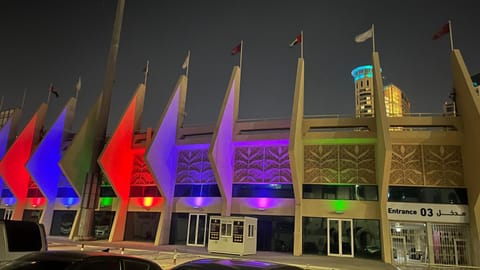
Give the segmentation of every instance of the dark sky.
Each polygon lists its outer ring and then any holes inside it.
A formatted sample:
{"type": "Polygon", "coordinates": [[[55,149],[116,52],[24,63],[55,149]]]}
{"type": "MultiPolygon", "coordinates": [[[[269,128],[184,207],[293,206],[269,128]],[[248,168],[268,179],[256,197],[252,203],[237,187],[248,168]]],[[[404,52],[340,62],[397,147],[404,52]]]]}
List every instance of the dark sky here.
{"type": "MultiPolygon", "coordinates": [[[[155,127],[177,80],[182,71],[181,66],[189,49],[191,50],[186,124],[214,123],[217,118],[233,66],[238,63],[238,56],[230,56],[230,50],[243,38],[244,47],[240,101],[240,118],[290,118],[297,60],[300,47],[289,48],[289,44],[300,31],[304,31],[305,83],[305,114],[354,114],[354,88],[350,71],[358,65],[371,64],[371,41],[359,44],[353,42],[354,36],[366,30],[374,23],[377,50],[379,51],[385,83],[394,83],[402,89],[411,101],[413,112],[439,113],[452,88],[450,69],[450,48],[448,36],[435,41],[431,38],[448,20],[452,20],[455,47],[460,49],[471,74],[480,72],[480,1],[476,0],[414,0],[392,1],[377,0],[353,1],[324,0],[320,1],[292,0],[287,1],[271,0],[210,0],[127,0],[117,65],[116,83],[113,92],[109,126],[110,131],[115,128],[138,83],[143,82],[143,72],[146,60],[150,61],[150,75],[147,89],[142,128],[155,127]]],[[[50,127],[69,98],[74,95],[74,87],[78,77],[82,75],[82,84],[74,127],[78,128],[101,91],[105,74],[107,55],[110,45],[116,0],[5,0],[0,9],[0,95],[5,97],[4,107],[20,106],[24,89],[28,91],[22,121],[22,128],[42,102],[47,99],[49,85],[52,81],[61,96],[57,99],[51,99],[46,126],[50,127]]]]}

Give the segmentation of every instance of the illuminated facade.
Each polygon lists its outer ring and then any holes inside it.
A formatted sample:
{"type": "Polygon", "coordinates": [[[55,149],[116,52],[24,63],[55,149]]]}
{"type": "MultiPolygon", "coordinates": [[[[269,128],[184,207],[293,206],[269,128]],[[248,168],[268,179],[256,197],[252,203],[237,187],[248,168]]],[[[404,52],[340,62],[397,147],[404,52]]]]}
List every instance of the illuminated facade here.
{"type": "MultiPolygon", "coordinates": [[[[285,252],[296,255],[309,254],[377,259],[398,264],[480,265],[473,251],[479,249],[478,210],[475,206],[480,194],[477,178],[480,173],[478,165],[480,126],[467,124],[480,122],[478,100],[459,51],[455,49],[451,54],[453,77],[460,111],[457,116],[388,117],[387,103],[381,102],[384,92],[372,93],[371,104],[375,111],[364,111],[372,117],[319,118],[304,116],[304,63],[302,58],[298,59],[293,107],[291,119],[246,121],[238,119],[241,70],[236,65],[233,69],[217,122],[211,126],[184,126],[184,120],[188,78],[180,76],[157,126],[145,130],[140,127],[145,91],[143,83],[138,87],[98,160],[104,174],[93,226],[93,234],[98,239],[140,241],[161,245],[207,246],[210,237],[228,237],[220,232],[212,232],[209,226],[210,216],[247,216],[257,218],[257,250],[285,252]],[[408,125],[408,129],[391,128],[408,125]]],[[[0,174],[6,184],[2,191],[0,214],[15,219],[36,219],[47,225],[47,234],[73,238],[80,225],[79,212],[86,172],[90,164],[82,146],[93,142],[92,128],[99,102],[97,102],[72,140],[69,133],[69,113],[75,109],[68,105],[44,137],[39,137],[42,107],[1,157],[0,174]]],[[[380,74],[378,53],[373,53],[370,73],[358,73],[357,83],[377,89],[384,89],[380,74]]],[[[0,130],[0,144],[4,141],[7,125],[0,130]]]]}
{"type": "Polygon", "coordinates": [[[400,88],[393,84],[389,84],[384,87],[384,96],[387,116],[392,117],[397,117],[410,114],[411,105],[408,99],[405,95],[400,88]]]}

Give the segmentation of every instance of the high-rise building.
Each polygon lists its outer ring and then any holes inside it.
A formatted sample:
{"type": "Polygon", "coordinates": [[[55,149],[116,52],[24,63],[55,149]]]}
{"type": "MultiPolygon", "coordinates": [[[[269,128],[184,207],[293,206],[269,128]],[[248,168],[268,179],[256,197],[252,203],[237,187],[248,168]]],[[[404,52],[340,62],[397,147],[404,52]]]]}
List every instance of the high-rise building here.
{"type": "MultiPolygon", "coordinates": [[[[354,78],[355,90],[355,109],[356,117],[372,117],[374,114],[374,88],[372,82],[373,73],[371,65],[363,65],[365,66],[360,66],[352,70],[351,74],[354,78]]],[[[393,84],[389,84],[384,87],[384,96],[387,116],[401,116],[407,113],[410,113],[410,103],[407,97],[403,94],[402,90],[393,84]]]]}
{"type": "Polygon", "coordinates": [[[387,116],[401,116],[405,114],[410,113],[410,109],[411,105],[407,97],[403,94],[402,90],[393,84],[389,84],[384,87],[384,96],[387,116]]]}
{"type": "Polygon", "coordinates": [[[351,74],[354,78],[355,88],[355,111],[356,117],[372,117],[374,114],[374,99],[372,79],[373,75],[372,66],[370,65],[366,65],[364,66],[360,66],[352,70],[351,74]]]}

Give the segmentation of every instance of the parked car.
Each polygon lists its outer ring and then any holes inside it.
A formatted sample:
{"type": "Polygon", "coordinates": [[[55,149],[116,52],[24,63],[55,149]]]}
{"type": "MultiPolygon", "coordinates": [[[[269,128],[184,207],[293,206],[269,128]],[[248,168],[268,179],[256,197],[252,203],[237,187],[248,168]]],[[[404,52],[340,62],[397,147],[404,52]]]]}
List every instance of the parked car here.
{"type": "Polygon", "coordinates": [[[94,229],[95,237],[100,238],[108,238],[110,230],[110,226],[108,225],[98,225],[97,227],[96,225],[94,229]]]}
{"type": "Polygon", "coordinates": [[[146,259],[135,257],[106,252],[93,252],[71,251],[46,251],[44,252],[34,252],[19,258],[7,264],[0,268],[2,270],[81,270],[161,270],[161,267],[156,263],[146,259]]]}
{"type": "Polygon", "coordinates": [[[227,259],[198,259],[177,266],[171,269],[174,270],[237,270],[255,270],[259,269],[276,270],[301,270],[302,268],[295,266],[277,263],[268,262],[253,260],[227,259]]]}

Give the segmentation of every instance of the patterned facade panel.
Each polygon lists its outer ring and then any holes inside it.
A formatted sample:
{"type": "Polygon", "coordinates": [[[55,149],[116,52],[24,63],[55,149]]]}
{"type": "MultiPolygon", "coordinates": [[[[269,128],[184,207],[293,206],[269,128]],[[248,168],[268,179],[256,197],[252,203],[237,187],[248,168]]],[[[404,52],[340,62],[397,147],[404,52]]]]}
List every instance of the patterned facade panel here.
{"type": "Polygon", "coordinates": [[[207,183],[211,184],[212,183],[216,183],[214,173],[212,169],[211,164],[208,157],[208,150],[206,150],[202,152],[202,167],[201,182],[203,183],[207,183]]]}
{"type": "Polygon", "coordinates": [[[199,150],[185,150],[179,151],[178,156],[177,168],[176,175],[176,183],[185,184],[201,183],[205,183],[205,179],[209,179],[210,177],[208,171],[211,171],[211,166],[208,160],[208,149],[203,149],[199,150]]]}
{"type": "Polygon", "coordinates": [[[423,148],[425,175],[425,184],[428,185],[455,186],[464,186],[463,177],[463,167],[461,151],[461,146],[446,146],[428,145],[424,145],[423,148]]]}
{"type": "Polygon", "coordinates": [[[263,182],[263,162],[265,157],[264,148],[262,147],[237,147],[235,150],[234,177],[234,182],[254,183],[258,183],[263,182]]]}
{"type": "Polygon", "coordinates": [[[288,153],[288,145],[276,145],[274,146],[255,146],[237,147],[235,150],[234,183],[291,183],[292,181],[288,153]]]}
{"type": "Polygon", "coordinates": [[[288,146],[271,146],[265,148],[264,174],[264,182],[287,183],[291,183],[292,181],[290,167],[288,152],[288,146]]]}
{"type": "Polygon", "coordinates": [[[407,185],[423,185],[423,175],[422,154],[422,150],[420,145],[392,145],[392,159],[390,175],[390,184],[407,185]]]}
{"type": "Polygon", "coordinates": [[[375,145],[341,145],[339,148],[340,179],[339,183],[356,184],[376,184],[375,167],[375,145]]]}
{"type": "Polygon", "coordinates": [[[339,165],[338,154],[338,146],[334,145],[310,145],[304,147],[304,183],[338,183],[338,169],[339,165]]]}
{"type": "Polygon", "coordinates": [[[130,183],[131,186],[137,186],[156,185],[152,175],[144,159],[144,155],[142,154],[138,154],[134,156],[134,161],[131,178],[130,183]]]}

